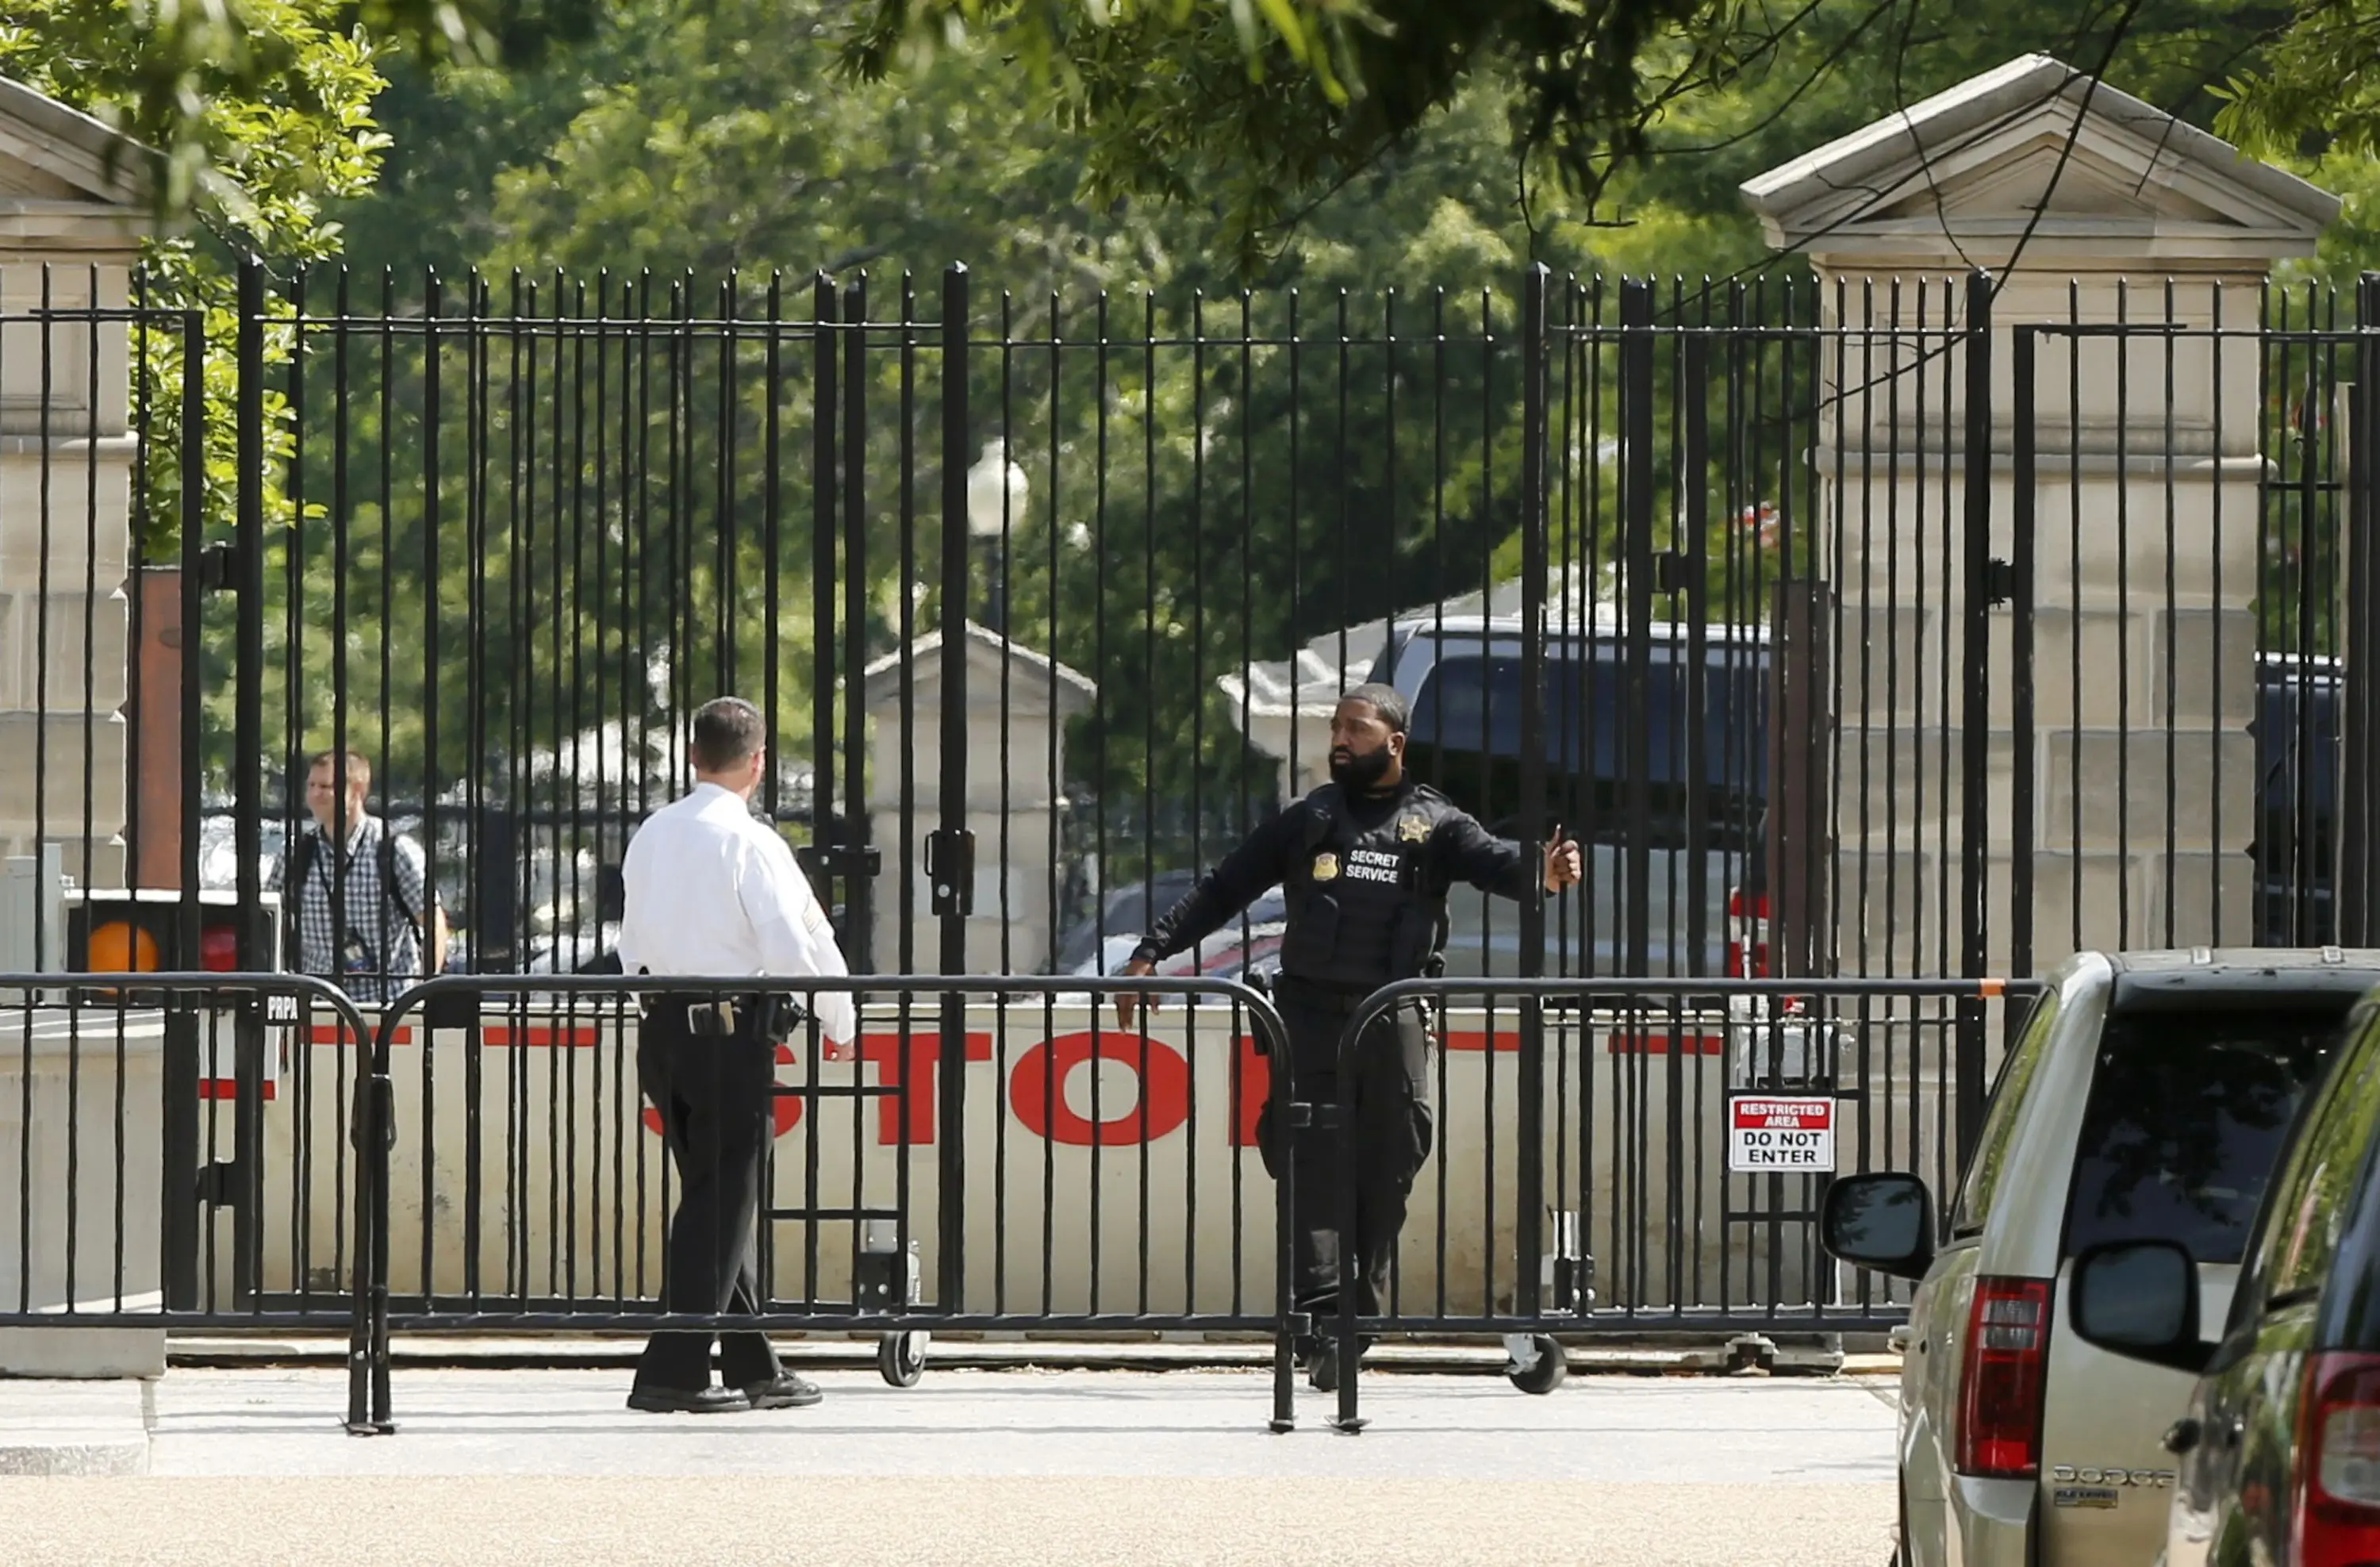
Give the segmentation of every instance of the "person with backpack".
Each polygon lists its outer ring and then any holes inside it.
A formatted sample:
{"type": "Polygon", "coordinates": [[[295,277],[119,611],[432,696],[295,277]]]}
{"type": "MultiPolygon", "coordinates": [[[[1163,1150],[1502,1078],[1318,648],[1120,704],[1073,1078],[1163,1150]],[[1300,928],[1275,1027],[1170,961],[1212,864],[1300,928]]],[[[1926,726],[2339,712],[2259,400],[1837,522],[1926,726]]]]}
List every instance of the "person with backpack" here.
{"type": "Polygon", "coordinates": [[[310,761],[306,797],[315,822],[297,836],[284,857],[279,882],[294,928],[298,971],[331,979],[360,1004],[382,1003],[442,966],[448,943],[447,917],[430,888],[426,855],[419,844],[366,810],[372,775],[370,760],[352,750],[319,752],[310,761]],[[439,963],[424,964],[425,941],[439,963]],[[334,854],[326,847],[335,834],[340,846],[334,854]]]}
{"type": "MultiPolygon", "coordinates": [[[[1214,932],[1276,884],[1285,888],[1286,919],[1273,998],[1289,1038],[1299,1099],[1315,1105],[1339,1103],[1340,1034],[1367,996],[1390,982],[1435,973],[1446,932],[1446,894],[1457,881],[1519,901],[1576,885],[1584,871],[1579,845],[1557,829],[1542,850],[1499,837],[1402,769],[1410,705],[1394,687],[1372,683],[1347,690],[1333,713],[1330,783],[1257,829],[1152,929],[1120,974],[1137,978],[1214,932]]],[[[1342,1179],[1354,1184],[1356,1312],[1378,1316],[1413,1184],[1433,1145],[1428,1033],[1420,1007],[1409,1004],[1375,1020],[1351,1051],[1353,1142],[1343,1160],[1330,1132],[1308,1127],[1287,1140],[1294,1172],[1293,1246],[1298,1308],[1320,1323],[1337,1309],[1342,1179]]],[[[1329,1391],[1338,1379],[1330,1340],[1320,1335],[1301,1347],[1314,1386],[1329,1391]]],[[[1257,1143],[1269,1172],[1278,1177],[1283,1132],[1270,1102],[1258,1119],[1257,1143]]],[[[1135,998],[1126,993],[1116,1003],[1124,1026],[1134,1026],[1135,998]]]]}

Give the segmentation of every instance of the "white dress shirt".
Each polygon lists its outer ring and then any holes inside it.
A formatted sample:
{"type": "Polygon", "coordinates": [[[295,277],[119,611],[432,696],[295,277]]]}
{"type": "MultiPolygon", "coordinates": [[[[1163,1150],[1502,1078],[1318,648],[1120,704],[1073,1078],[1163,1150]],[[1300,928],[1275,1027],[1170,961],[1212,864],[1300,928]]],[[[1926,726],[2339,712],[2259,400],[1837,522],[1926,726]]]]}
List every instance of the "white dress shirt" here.
{"type": "MultiPolygon", "coordinates": [[[[647,819],[632,837],[622,869],[626,901],[615,950],[625,972],[683,977],[843,976],[849,973],[826,916],[783,836],[753,817],[744,798],[708,782],[647,819]]],[[[845,991],[804,998],[828,1039],[844,1046],[856,1034],[854,998],[845,991]]]]}

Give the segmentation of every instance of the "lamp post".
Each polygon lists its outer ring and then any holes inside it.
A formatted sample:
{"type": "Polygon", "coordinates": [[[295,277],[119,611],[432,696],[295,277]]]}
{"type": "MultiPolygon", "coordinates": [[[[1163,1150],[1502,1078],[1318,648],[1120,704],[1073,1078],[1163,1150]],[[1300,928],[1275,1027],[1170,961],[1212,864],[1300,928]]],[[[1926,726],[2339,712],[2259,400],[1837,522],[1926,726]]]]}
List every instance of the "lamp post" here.
{"type": "Polygon", "coordinates": [[[1004,438],[990,439],[966,478],[969,535],[993,546],[987,562],[986,609],[985,622],[989,628],[1004,637],[1004,549],[1014,516],[1023,510],[1028,487],[1023,468],[1007,459],[1004,438]]]}

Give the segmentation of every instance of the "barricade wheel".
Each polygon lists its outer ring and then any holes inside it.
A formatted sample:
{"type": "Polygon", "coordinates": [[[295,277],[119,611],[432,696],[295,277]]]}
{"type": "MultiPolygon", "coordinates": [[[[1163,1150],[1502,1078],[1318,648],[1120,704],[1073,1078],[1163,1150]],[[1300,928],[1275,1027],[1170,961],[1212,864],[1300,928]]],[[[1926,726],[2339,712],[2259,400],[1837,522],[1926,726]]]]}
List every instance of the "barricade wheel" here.
{"type": "Polygon", "coordinates": [[[1533,1336],[1531,1342],[1537,1355],[1534,1363],[1524,1369],[1515,1368],[1507,1374],[1513,1386],[1524,1392],[1535,1395],[1548,1394],[1566,1380],[1568,1370],[1566,1353],[1560,1344],[1548,1336],[1533,1336]]]}
{"type": "Polygon", "coordinates": [[[886,1334],[880,1338],[877,1359],[880,1374],[890,1386],[905,1389],[916,1386],[921,1379],[925,1364],[925,1344],[923,1334],[912,1332],[886,1334]]]}

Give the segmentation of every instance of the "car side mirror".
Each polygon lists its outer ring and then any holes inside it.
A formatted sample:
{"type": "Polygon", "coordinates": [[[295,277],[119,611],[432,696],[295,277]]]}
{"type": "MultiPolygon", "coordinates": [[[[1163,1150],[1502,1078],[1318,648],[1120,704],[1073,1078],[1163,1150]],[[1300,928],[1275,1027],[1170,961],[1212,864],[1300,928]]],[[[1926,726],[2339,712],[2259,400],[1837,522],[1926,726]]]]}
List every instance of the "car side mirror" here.
{"type": "Polygon", "coordinates": [[[2113,1354],[2194,1374],[2204,1371],[2216,1346],[2201,1342],[2199,1289],[2196,1265],[2186,1248],[2168,1241],[2110,1242],[2084,1249],[2073,1261],[2070,1288],[2071,1322],[2078,1338],[2113,1354]]]}
{"type": "Polygon", "coordinates": [[[1923,1279],[1934,1258],[1933,1202],[1924,1180],[1903,1172],[1860,1173],[1837,1179],[1828,1187],[1821,1217],[1821,1242],[1829,1256],[1890,1276],[1912,1280],[1923,1279]]]}

